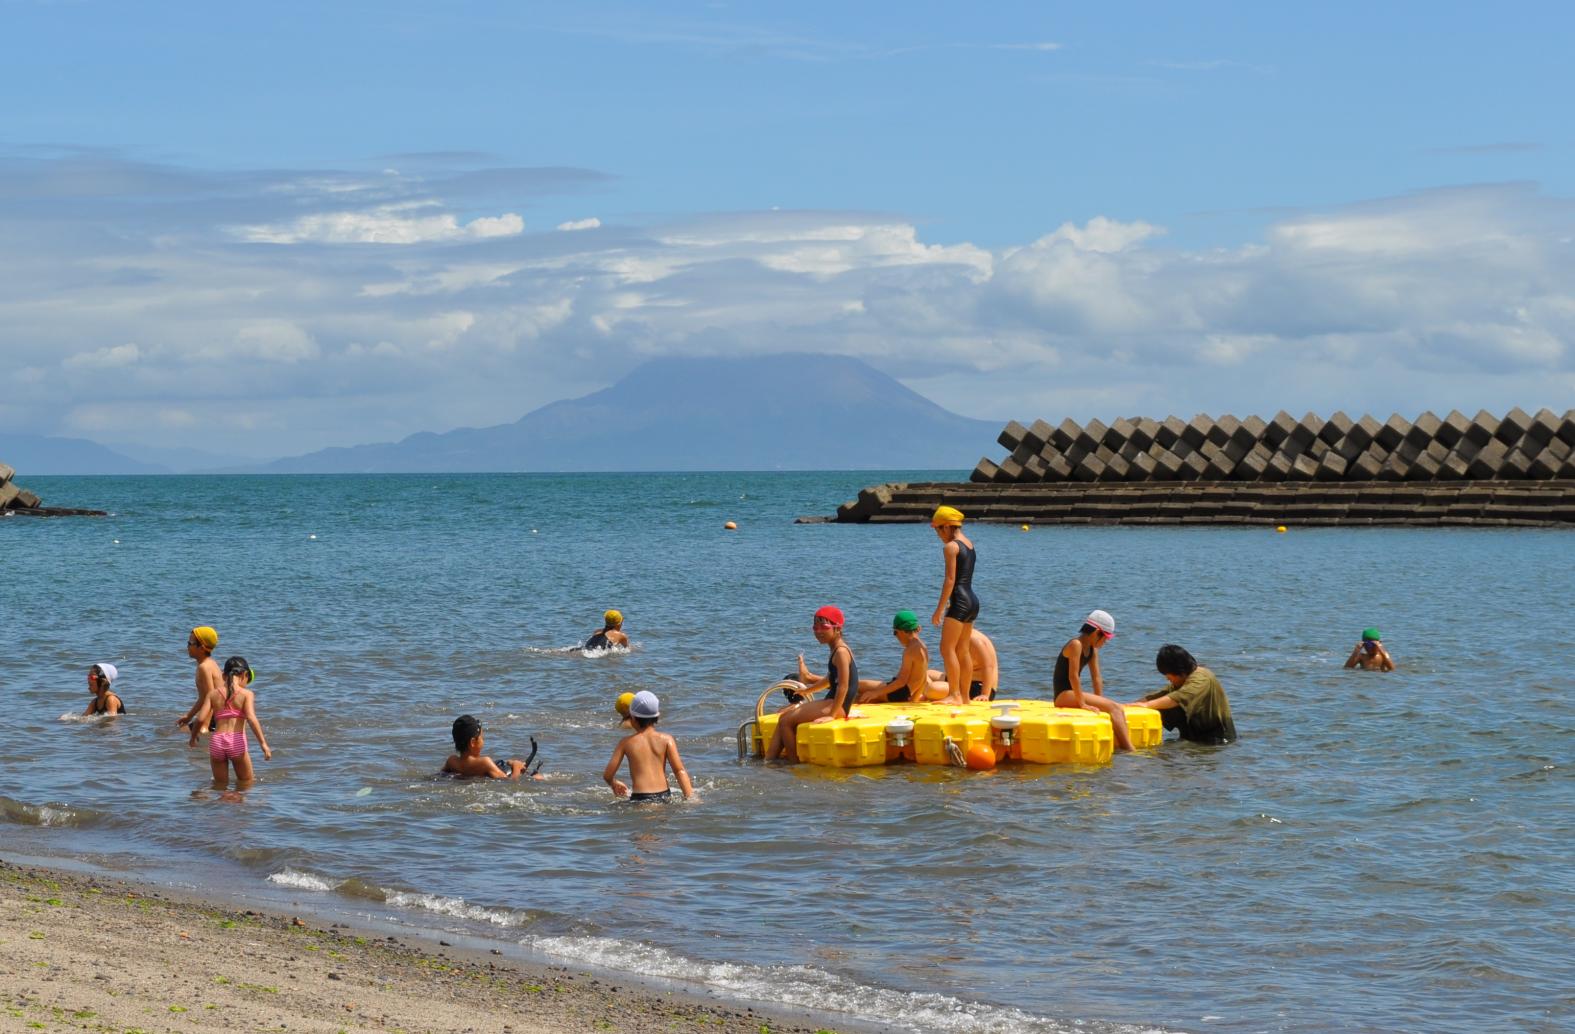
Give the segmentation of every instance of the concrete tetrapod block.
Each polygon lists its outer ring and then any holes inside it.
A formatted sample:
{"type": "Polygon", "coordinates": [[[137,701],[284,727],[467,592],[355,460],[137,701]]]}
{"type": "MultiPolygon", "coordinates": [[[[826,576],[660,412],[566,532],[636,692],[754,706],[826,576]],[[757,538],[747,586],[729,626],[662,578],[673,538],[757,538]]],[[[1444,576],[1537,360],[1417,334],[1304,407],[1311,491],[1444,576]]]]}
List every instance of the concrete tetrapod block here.
{"type": "Polygon", "coordinates": [[[1450,451],[1439,463],[1437,479],[1443,481],[1462,481],[1468,477],[1469,460],[1463,457],[1456,451],[1450,451]]]}
{"type": "Polygon", "coordinates": [[[1223,447],[1229,453],[1234,454],[1237,459],[1249,452],[1258,443],[1261,432],[1256,431],[1248,426],[1245,422],[1236,421],[1232,418],[1234,425],[1231,429],[1227,440],[1223,447]]]}
{"type": "Polygon", "coordinates": [[[1030,457],[1022,464],[1023,472],[1020,481],[1031,483],[1041,483],[1046,479],[1047,465],[1045,461],[1041,456],[1036,454],[1030,457]]]}
{"type": "Polygon", "coordinates": [[[1484,445],[1471,460],[1468,466],[1468,477],[1478,480],[1491,480],[1498,478],[1500,469],[1508,455],[1508,451],[1501,441],[1494,439],[1484,445]]]}
{"type": "Polygon", "coordinates": [[[1467,437],[1472,439],[1479,447],[1485,447],[1489,439],[1496,438],[1498,433],[1499,421],[1494,415],[1485,410],[1480,410],[1473,418],[1472,422],[1476,430],[1475,435],[1468,433],[1467,437]]]}
{"type": "Polygon", "coordinates": [[[1196,414],[1185,426],[1181,435],[1181,441],[1194,451],[1199,450],[1207,439],[1209,432],[1213,425],[1213,419],[1204,414],[1196,414]]]}
{"type": "MultiPolygon", "coordinates": [[[[16,499],[16,505],[27,508],[38,508],[41,504],[41,498],[27,489],[19,489],[16,499]]],[[[13,482],[9,487],[15,487],[13,482]]]]}
{"type": "Polygon", "coordinates": [[[1313,443],[1319,440],[1319,432],[1322,428],[1324,421],[1315,413],[1309,412],[1297,421],[1290,434],[1289,439],[1296,447],[1295,451],[1299,453],[1306,452],[1313,443]]]}
{"type": "Polygon", "coordinates": [[[1069,448],[1082,432],[1082,427],[1068,417],[1056,426],[1047,443],[1059,451],[1064,452],[1069,448]]]}
{"type": "Polygon", "coordinates": [[[1377,443],[1387,450],[1394,451],[1404,440],[1411,426],[1409,421],[1397,414],[1393,414],[1381,427],[1376,437],[1377,443]]]}
{"type": "Polygon", "coordinates": [[[1441,421],[1434,435],[1436,440],[1449,449],[1454,449],[1458,443],[1464,436],[1470,425],[1470,420],[1457,410],[1451,410],[1449,414],[1441,421]]]}
{"type": "Polygon", "coordinates": [[[1029,447],[1033,455],[1038,455],[1043,449],[1054,432],[1054,428],[1042,420],[1036,420],[1028,427],[1023,439],[1023,444],[1029,447]]]}
{"type": "Polygon", "coordinates": [[[1044,465],[1046,472],[1044,480],[1049,481],[1066,481],[1071,479],[1073,466],[1065,456],[1047,446],[1046,451],[1041,453],[1039,458],[1044,465]]]}
{"type": "Polygon", "coordinates": [[[1105,447],[1118,454],[1130,439],[1135,428],[1131,421],[1124,418],[1119,418],[1110,425],[1102,439],[1102,443],[1105,447]]]}
{"type": "Polygon", "coordinates": [[[1349,461],[1346,480],[1365,481],[1376,480],[1383,467],[1388,453],[1375,443],[1370,445],[1361,453],[1349,461]]]}
{"type": "Polygon", "coordinates": [[[1157,481],[1173,481],[1179,478],[1182,464],[1180,459],[1171,451],[1155,443],[1149,450],[1148,455],[1153,462],[1152,478],[1157,481]]]}
{"type": "Polygon", "coordinates": [[[1283,410],[1275,414],[1267,423],[1263,437],[1263,441],[1272,449],[1277,450],[1281,449],[1288,438],[1296,423],[1295,419],[1283,410]]]}
{"type": "Polygon", "coordinates": [[[1155,442],[1165,449],[1172,449],[1180,439],[1185,429],[1185,425],[1178,417],[1171,415],[1161,422],[1155,433],[1155,442]]]}
{"type": "Polygon", "coordinates": [[[15,474],[14,468],[0,462],[0,484],[9,483],[15,474]]]}
{"type": "Polygon", "coordinates": [[[1190,452],[1186,455],[1179,457],[1180,465],[1178,472],[1178,480],[1195,481],[1203,478],[1203,473],[1207,466],[1206,462],[1198,452],[1190,452]]]}
{"type": "Polygon", "coordinates": [[[993,482],[998,469],[993,461],[987,458],[982,458],[970,476],[970,482],[993,482]]]}
{"type": "Polygon", "coordinates": [[[1556,436],[1566,444],[1575,447],[1575,410],[1568,410],[1559,418],[1556,436]]]}
{"type": "Polygon", "coordinates": [[[1274,452],[1270,456],[1261,480],[1269,482],[1282,482],[1288,480],[1291,472],[1291,460],[1280,452],[1274,452]]]}
{"type": "Polygon", "coordinates": [[[1348,467],[1347,461],[1336,452],[1328,449],[1319,461],[1317,470],[1314,476],[1315,481],[1332,482],[1343,480],[1348,467]]]}
{"type": "Polygon", "coordinates": [[[1014,419],[1008,423],[998,436],[997,440],[1000,445],[1009,451],[1015,451],[1021,444],[1028,430],[1014,419]]]}
{"type": "Polygon", "coordinates": [[[1206,443],[1198,453],[1205,461],[1204,479],[1212,481],[1225,480],[1236,466],[1235,462],[1227,456],[1220,446],[1211,441],[1206,443]]]}
{"type": "Polygon", "coordinates": [[[1233,415],[1225,414],[1215,420],[1213,426],[1207,431],[1206,440],[1217,447],[1222,447],[1231,440],[1232,435],[1240,427],[1240,423],[1233,415]]]}
{"type": "Polygon", "coordinates": [[[1263,478],[1273,452],[1266,444],[1258,443],[1237,463],[1231,474],[1231,479],[1239,481],[1257,481],[1263,478]]]}
{"type": "Polygon", "coordinates": [[[1513,447],[1526,435],[1532,423],[1532,417],[1518,407],[1514,407],[1502,418],[1495,433],[1495,437],[1506,445],[1513,447]]]}
{"type": "Polygon", "coordinates": [[[0,510],[10,507],[15,501],[21,490],[13,483],[10,482],[0,483],[0,510]]]}
{"type": "Polygon", "coordinates": [[[1442,423],[1431,411],[1425,411],[1417,417],[1407,432],[1404,441],[1419,450],[1424,449],[1435,439],[1442,423]]]}
{"type": "Polygon", "coordinates": [[[1319,437],[1329,446],[1335,446],[1349,433],[1353,425],[1349,417],[1342,411],[1336,411],[1325,422],[1319,433],[1319,437]]]}
{"type": "Polygon", "coordinates": [[[1267,423],[1261,418],[1255,415],[1246,418],[1241,421],[1242,432],[1249,436],[1253,444],[1262,441],[1267,429],[1267,423]]]}
{"type": "Polygon", "coordinates": [[[1130,470],[1129,464],[1118,455],[1107,447],[1102,446],[1092,455],[1102,464],[1103,468],[1097,480],[1104,481],[1125,481],[1130,470]]]}
{"type": "Polygon", "coordinates": [[[997,472],[993,480],[997,483],[1014,483],[1019,481],[1023,472],[1022,465],[1012,458],[1008,457],[1002,460],[998,466],[997,472]]]}
{"type": "Polygon", "coordinates": [[[1530,476],[1531,458],[1519,448],[1511,449],[1501,465],[1497,477],[1503,480],[1525,480],[1530,476]]]}
{"type": "Polygon", "coordinates": [[[1094,482],[1101,479],[1105,470],[1104,465],[1092,452],[1083,456],[1073,467],[1072,474],[1073,480],[1080,482],[1094,482]]]}
{"type": "Polygon", "coordinates": [[[1381,425],[1369,415],[1364,415],[1357,420],[1344,438],[1340,442],[1336,450],[1349,462],[1356,459],[1376,441],[1381,425]]]}
{"type": "Polygon", "coordinates": [[[1160,426],[1158,422],[1150,418],[1141,418],[1133,422],[1133,431],[1128,441],[1142,451],[1146,452],[1155,444],[1156,436],[1160,426]]]}
{"type": "Polygon", "coordinates": [[[1154,479],[1156,473],[1157,465],[1152,457],[1147,452],[1138,452],[1128,460],[1130,472],[1129,479],[1135,481],[1150,481],[1154,479]]]}
{"type": "Polygon", "coordinates": [[[1445,452],[1444,457],[1439,456],[1435,450],[1442,451],[1442,446],[1435,442],[1430,442],[1429,447],[1416,455],[1405,475],[1405,480],[1431,482],[1439,479],[1441,460],[1449,454],[1445,452]]]}
{"type": "Polygon", "coordinates": [[[1286,480],[1304,482],[1314,480],[1319,468],[1318,462],[1310,456],[1304,453],[1295,457],[1292,461],[1290,470],[1286,480]]]}
{"type": "Polygon", "coordinates": [[[1556,415],[1550,410],[1543,408],[1534,415],[1525,436],[1539,447],[1545,447],[1548,442],[1555,439],[1557,431],[1558,421],[1556,415]]]}
{"type": "Polygon", "coordinates": [[[1075,450],[1085,455],[1094,452],[1102,443],[1103,436],[1106,429],[1104,425],[1096,419],[1079,428],[1071,446],[1071,450],[1075,450]]]}

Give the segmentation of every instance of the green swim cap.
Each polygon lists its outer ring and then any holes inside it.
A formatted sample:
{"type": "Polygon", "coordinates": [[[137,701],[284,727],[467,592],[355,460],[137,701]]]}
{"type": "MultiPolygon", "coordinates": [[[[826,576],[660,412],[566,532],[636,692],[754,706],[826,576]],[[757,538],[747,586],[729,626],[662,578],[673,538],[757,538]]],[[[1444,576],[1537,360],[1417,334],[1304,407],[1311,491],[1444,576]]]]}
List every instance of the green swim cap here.
{"type": "Polygon", "coordinates": [[[1381,640],[1381,635],[1379,629],[1375,627],[1370,627],[1363,630],[1362,635],[1362,640],[1377,641],[1381,640]]]}
{"type": "Polygon", "coordinates": [[[912,610],[900,610],[893,617],[893,630],[916,631],[919,626],[918,618],[912,610]]]}

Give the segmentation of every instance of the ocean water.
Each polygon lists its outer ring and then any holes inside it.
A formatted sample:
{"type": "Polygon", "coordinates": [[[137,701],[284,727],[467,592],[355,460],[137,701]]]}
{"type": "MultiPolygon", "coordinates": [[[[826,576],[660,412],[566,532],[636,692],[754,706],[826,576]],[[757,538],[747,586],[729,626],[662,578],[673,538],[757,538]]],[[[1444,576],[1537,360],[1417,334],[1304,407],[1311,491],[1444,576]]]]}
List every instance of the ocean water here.
{"type": "Polygon", "coordinates": [[[706,984],[726,994],[829,1009],[894,1029],[962,1031],[1570,1030],[1575,1007],[1568,946],[1575,931],[1575,718],[1574,536],[1542,530],[970,527],[979,551],[980,624],[999,644],[1006,695],[1046,695],[1055,651],[1093,606],[1116,614],[1119,637],[1102,653],[1110,694],[1127,700],[1160,685],[1151,663],[1161,642],[1183,643],[1227,686],[1242,741],[1221,749],[1169,743],[1100,767],[1020,767],[985,773],[906,767],[846,772],[737,763],[733,736],[762,689],[805,657],[824,665],[808,619],[826,601],[843,606],[863,674],[887,677],[899,660],[889,614],[932,609],[940,580],[940,546],[927,527],[794,525],[892,474],[95,478],[29,478],[49,504],[108,508],[109,519],[0,520],[0,842],[66,854],[143,858],[201,887],[225,874],[347,910],[493,938],[553,959],[706,984]],[[239,800],[208,791],[208,761],[171,724],[194,697],[184,637],[195,623],[221,630],[219,657],[243,653],[258,671],[258,708],[276,757],[253,756],[263,780],[239,800]],[[614,801],[599,776],[618,736],[612,698],[638,688],[656,691],[700,792],[696,804],[638,809],[614,801]],[[435,779],[459,712],[484,720],[489,754],[520,754],[536,736],[548,779],[521,785],[435,779]],[[81,721],[87,667],[113,661],[130,716],[81,721]],[[1361,627],[1378,624],[1401,669],[1390,676],[1340,669],[1361,627]],[[624,610],[634,650],[592,659],[572,651],[611,605],[624,610]]]}

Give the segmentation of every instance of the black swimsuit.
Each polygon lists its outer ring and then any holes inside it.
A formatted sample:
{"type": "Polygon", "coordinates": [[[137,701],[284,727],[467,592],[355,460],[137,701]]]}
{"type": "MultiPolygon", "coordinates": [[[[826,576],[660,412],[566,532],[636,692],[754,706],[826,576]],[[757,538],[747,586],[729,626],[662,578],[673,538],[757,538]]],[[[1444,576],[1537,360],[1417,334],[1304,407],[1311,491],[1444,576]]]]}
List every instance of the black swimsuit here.
{"type": "MultiPolygon", "coordinates": [[[[1072,690],[1072,685],[1069,673],[1069,661],[1065,654],[1066,646],[1075,640],[1069,639],[1058,656],[1053,675],[1053,691],[1056,697],[1063,692],[1072,690]]],[[[1086,650],[1079,662],[1079,674],[1086,665],[1087,656],[1086,650]]]]}
{"type": "MultiPolygon", "coordinates": [[[[849,674],[850,686],[847,693],[847,701],[843,708],[845,713],[850,710],[856,697],[859,678],[856,662],[849,648],[849,674]]],[[[830,680],[830,686],[824,699],[836,701],[841,694],[835,660],[836,651],[833,650],[828,661],[828,676],[830,680]]],[[[845,644],[838,647],[845,649],[845,644]]]]}
{"type": "Polygon", "coordinates": [[[610,649],[614,646],[606,634],[606,629],[596,633],[587,641],[582,649],[586,651],[605,650],[610,649]]]}
{"type": "MultiPolygon", "coordinates": [[[[108,714],[108,708],[107,701],[96,701],[97,705],[92,713],[94,716],[108,714]]],[[[123,715],[128,713],[123,700],[122,699],[120,709],[116,714],[123,715]]]]}
{"type": "Polygon", "coordinates": [[[965,623],[975,622],[980,610],[980,603],[971,586],[976,560],[976,553],[973,548],[959,542],[955,562],[953,587],[945,617],[965,623]]]}

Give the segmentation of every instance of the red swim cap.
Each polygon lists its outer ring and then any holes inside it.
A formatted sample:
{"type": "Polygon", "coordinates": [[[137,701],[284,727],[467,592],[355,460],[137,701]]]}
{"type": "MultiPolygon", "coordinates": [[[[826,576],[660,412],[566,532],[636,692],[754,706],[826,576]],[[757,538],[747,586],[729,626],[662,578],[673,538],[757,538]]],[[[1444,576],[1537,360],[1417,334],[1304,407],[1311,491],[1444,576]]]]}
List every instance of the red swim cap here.
{"type": "Polygon", "coordinates": [[[845,622],[843,611],[834,606],[828,605],[822,607],[816,611],[814,617],[818,620],[823,620],[836,627],[843,627],[845,622]]]}

